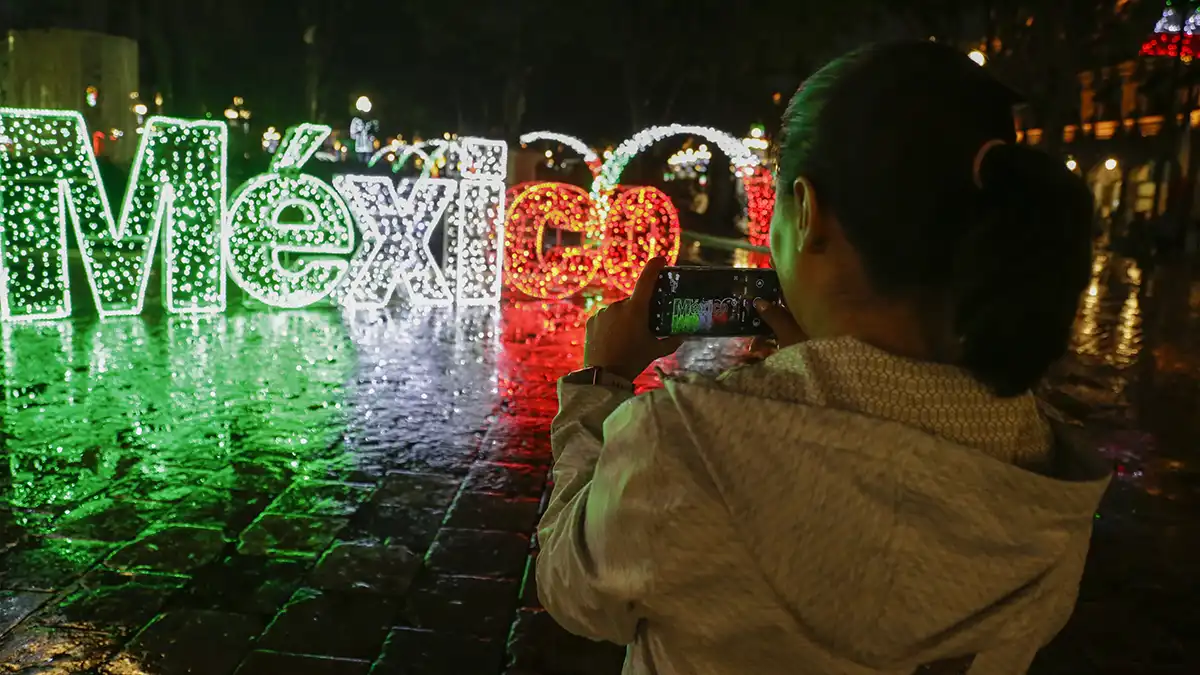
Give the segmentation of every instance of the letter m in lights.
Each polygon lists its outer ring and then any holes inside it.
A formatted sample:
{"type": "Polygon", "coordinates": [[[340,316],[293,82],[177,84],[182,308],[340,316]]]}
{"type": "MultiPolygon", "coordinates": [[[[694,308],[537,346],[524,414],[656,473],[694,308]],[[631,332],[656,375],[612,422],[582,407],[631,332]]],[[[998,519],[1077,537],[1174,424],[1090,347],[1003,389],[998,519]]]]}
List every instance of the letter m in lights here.
{"type": "Polygon", "coordinates": [[[224,311],[226,284],[221,255],[221,236],[226,197],[226,164],[227,130],[223,123],[153,117],[145,124],[119,216],[114,218],[83,118],[77,112],[0,109],[0,319],[9,320],[64,318],[71,314],[68,231],[72,232],[99,316],[130,315],[142,312],[157,242],[163,238],[163,304],[172,313],[208,313],[224,311]]]}

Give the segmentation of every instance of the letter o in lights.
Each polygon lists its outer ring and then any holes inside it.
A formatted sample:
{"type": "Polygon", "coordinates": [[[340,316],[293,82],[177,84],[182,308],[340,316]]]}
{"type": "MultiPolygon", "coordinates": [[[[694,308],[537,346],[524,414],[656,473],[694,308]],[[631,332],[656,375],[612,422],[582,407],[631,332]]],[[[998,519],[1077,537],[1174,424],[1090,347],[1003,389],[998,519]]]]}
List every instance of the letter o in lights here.
{"type": "Polygon", "coordinates": [[[626,294],[632,293],[638,277],[649,260],[658,256],[666,257],[669,264],[674,264],[678,258],[681,228],[677,209],[666,194],[654,187],[618,188],[605,223],[605,241],[603,264],[608,285],[626,294]]]}
{"type": "Polygon", "coordinates": [[[510,286],[530,297],[548,299],[563,299],[577,294],[591,283],[601,267],[603,231],[598,225],[595,204],[587,191],[576,186],[558,183],[526,183],[510,188],[505,233],[506,278],[510,286]],[[570,243],[563,243],[563,233],[572,234],[570,243]]]}

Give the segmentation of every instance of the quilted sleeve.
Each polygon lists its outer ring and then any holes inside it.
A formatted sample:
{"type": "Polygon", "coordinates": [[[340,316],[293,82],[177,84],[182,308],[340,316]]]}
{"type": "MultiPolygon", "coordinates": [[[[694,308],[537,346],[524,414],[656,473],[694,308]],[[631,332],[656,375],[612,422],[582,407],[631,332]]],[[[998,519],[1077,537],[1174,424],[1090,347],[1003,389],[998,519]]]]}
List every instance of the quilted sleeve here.
{"type": "Polygon", "coordinates": [[[671,482],[666,470],[655,461],[657,445],[662,442],[655,394],[631,399],[616,390],[560,384],[560,411],[552,427],[552,445],[555,458],[553,493],[538,530],[540,549],[536,568],[539,597],[546,609],[567,630],[589,638],[623,644],[632,643],[641,617],[639,606],[659,584],[655,535],[671,521],[671,509],[663,486],[671,482]]]}

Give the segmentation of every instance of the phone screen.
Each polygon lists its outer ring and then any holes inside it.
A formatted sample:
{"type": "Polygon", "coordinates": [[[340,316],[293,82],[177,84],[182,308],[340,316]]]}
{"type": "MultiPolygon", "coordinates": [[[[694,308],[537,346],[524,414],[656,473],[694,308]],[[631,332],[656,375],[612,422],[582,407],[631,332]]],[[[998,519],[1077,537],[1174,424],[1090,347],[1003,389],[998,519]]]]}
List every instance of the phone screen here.
{"type": "Polygon", "coordinates": [[[753,299],[762,298],[775,303],[782,299],[777,272],[767,269],[714,268],[710,267],[670,267],[663,270],[659,276],[651,309],[651,331],[657,336],[688,335],[723,337],[768,335],[772,333],[753,308],[753,299]]]}

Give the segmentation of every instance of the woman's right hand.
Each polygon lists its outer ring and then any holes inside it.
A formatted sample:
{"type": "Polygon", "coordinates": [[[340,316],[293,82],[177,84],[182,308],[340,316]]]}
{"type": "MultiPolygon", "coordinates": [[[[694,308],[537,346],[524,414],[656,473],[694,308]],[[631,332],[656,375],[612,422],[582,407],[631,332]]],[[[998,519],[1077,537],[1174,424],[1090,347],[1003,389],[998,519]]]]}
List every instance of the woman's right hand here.
{"type": "Polygon", "coordinates": [[[807,336],[786,307],[781,304],[768,302],[762,299],[755,299],[754,304],[755,310],[773,331],[779,348],[785,348],[806,341],[807,336]]]}

